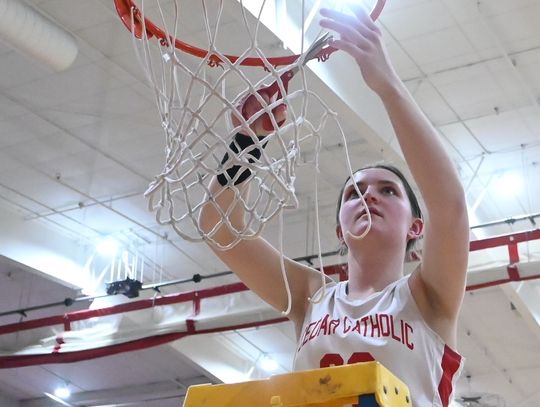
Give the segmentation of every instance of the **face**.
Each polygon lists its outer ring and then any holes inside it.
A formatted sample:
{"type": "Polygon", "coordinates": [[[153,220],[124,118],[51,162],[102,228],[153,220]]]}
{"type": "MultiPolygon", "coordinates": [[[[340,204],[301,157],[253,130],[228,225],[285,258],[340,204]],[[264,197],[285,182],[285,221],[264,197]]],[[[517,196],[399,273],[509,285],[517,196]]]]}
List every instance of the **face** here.
{"type": "MultiPolygon", "coordinates": [[[[414,219],[412,213],[410,204],[404,187],[398,176],[392,172],[381,168],[368,168],[355,173],[354,180],[360,192],[363,196],[370,211],[372,224],[371,229],[367,236],[379,236],[389,243],[406,245],[407,241],[416,237],[421,231],[421,222],[414,219]]],[[[339,216],[340,224],[337,230],[339,240],[344,239],[350,248],[353,242],[347,232],[355,236],[361,235],[369,225],[368,217],[364,206],[351,180],[349,180],[344,189],[342,196],[342,202],[339,216]]]]}

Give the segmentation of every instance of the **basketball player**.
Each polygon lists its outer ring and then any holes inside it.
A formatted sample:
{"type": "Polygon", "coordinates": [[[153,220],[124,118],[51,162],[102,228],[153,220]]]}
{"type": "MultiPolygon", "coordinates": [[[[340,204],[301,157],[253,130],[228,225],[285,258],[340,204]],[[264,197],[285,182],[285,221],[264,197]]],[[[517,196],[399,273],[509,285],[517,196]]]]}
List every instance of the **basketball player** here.
{"type": "MultiPolygon", "coordinates": [[[[378,360],[410,387],[413,406],[448,406],[463,360],[456,350],[456,326],[464,291],[468,252],[468,220],[464,193],[456,172],[434,129],[414,102],[388,60],[379,29],[362,8],[354,8],[354,15],[346,15],[333,10],[322,10],[321,26],[336,33],[333,46],[355,58],[365,82],[380,98],[389,116],[406,161],[424,199],[427,215],[425,224],[411,188],[401,173],[392,166],[375,166],[359,170],[344,185],[339,199],[336,235],[347,253],[349,280],[326,287],[321,301],[315,303],[307,298],[317,298],[322,290],[319,272],[286,258],[285,268],[292,296],[289,317],[296,327],[298,343],[294,369],[308,369],[373,360],[378,360]],[[404,262],[408,248],[423,236],[422,261],[410,275],[404,276],[404,262]],[[371,215],[371,222],[358,194],[362,194],[371,215]],[[365,238],[357,239],[371,223],[371,227],[365,238]]],[[[261,237],[244,240],[229,250],[215,252],[246,285],[277,310],[286,310],[288,301],[281,273],[280,253],[261,237]]],[[[225,186],[232,177],[245,193],[249,187],[249,169],[237,177],[238,168],[229,168],[225,174],[212,180],[211,191],[216,193],[216,204],[225,209],[234,204],[234,192],[225,186]]],[[[220,216],[214,205],[206,205],[200,217],[200,225],[207,233],[217,224],[220,216]]],[[[234,240],[233,232],[223,224],[213,233],[213,239],[225,245],[234,240]]],[[[244,212],[237,205],[229,216],[233,227],[242,230],[244,212]]],[[[257,119],[251,127],[260,137],[268,133],[257,119]]],[[[275,111],[276,122],[281,122],[287,115],[283,106],[275,111]]],[[[260,106],[245,106],[249,116],[260,110],[260,106]]]]}

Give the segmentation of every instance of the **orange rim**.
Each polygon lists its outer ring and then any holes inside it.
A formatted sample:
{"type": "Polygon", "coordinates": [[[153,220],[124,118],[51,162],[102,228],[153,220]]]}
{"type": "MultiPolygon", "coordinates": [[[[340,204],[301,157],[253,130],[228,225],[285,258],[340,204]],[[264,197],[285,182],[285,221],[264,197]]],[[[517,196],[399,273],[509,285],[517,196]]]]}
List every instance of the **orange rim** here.
{"type": "MultiPolygon", "coordinates": [[[[137,38],[141,39],[143,31],[146,28],[146,36],[149,38],[155,37],[164,46],[172,42],[177,49],[200,58],[208,58],[208,65],[213,66],[220,66],[223,62],[222,58],[214,54],[209,55],[209,51],[192,45],[168,35],[160,28],[147,18],[143,18],[142,13],[133,0],[114,0],[115,5],[117,12],[126,28],[137,38]],[[134,25],[132,26],[132,11],[134,25]]],[[[275,57],[270,57],[265,60],[259,57],[246,57],[239,64],[243,66],[253,66],[266,67],[268,63],[273,66],[282,66],[292,64],[300,56],[296,54],[294,55],[275,57]]],[[[378,19],[384,7],[386,0],[378,0],[370,14],[373,21],[378,19]]],[[[325,61],[336,49],[330,46],[322,49],[316,57],[320,60],[325,61]]],[[[235,63],[240,57],[233,55],[224,55],[231,63],[235,63]]]]}

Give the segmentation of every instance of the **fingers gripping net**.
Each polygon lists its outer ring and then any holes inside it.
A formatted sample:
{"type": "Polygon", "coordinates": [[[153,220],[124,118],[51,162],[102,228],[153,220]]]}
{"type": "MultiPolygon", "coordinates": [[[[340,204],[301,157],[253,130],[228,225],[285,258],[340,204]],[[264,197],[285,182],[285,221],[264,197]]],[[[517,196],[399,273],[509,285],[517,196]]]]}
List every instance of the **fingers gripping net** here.
{"type": "MultiPolygon", "coordinates": [[[[328,119],[335,120],[335,116],[318,96],[308,89],[301,57],[290,66],[273,66],[259,45],[268,35],[259,18],[254,18],[243,7],[239,7],[243,27],[235,27],[248,43],[237,59],[227,57],[220,49],[227,18],[223,0],[188,2],[192,14],[192,7],[201,7],[208,52],[203,58],[197,58],[178,50],[167,40],[154,41],[148,35],[144,25],[140,40],[134,40],[137,55],[153,88],[166,140],[166,161],[162,172],[156,176],[146,192],[150,209],[155,211],[158,223],[171,225],[180,236],[190,241],[206,240],[221,249],[232,247],[242,239],[252,238],[260,234],[265,223],[276,216],[285,208],[293,208],[298,206],[294,188],[295,172],[303,145],[318,150],[320,133],[328,119]],[[198,222],[202,207],[209,204],[215,208],[221,219],[211,231],[202,231],[198,222]],[[247,119],[243,115],[241,101],[253,94],[262,109],[247,119]],[[259,138],[252,129],[257,120],[266,117],[271,123],[272,131],[263,138],[259,138]],[[225,245],[218,243],[214,238],[215,233],[225,225],[236,237],[225,245]],[[256,91],[261,87],[275,82],[279,88],[278,96],[268,100],[256,91]],[[248,149],[232,148],[235,135],[240,132],[253,141],[248,149]],[[287,107],[288,121],[280,127],[271,111],[282,105],[287,107]],[[221,174],[227,177],[227,187],[210,193],[210,180],[221,174]],[[235,227],[230,220],[231,213],[240,208],[246,213],[242,229],[235,227]],[[293,67],[299,67],[290,90],[280,77],[293,67]],[[241,67],[242,63],[253,56],[261,59],[265,69],[241,67]],[[234,192],[234,202],[228,207],[216,204],[227,190],[234,192]],[[246,193],[245,182],[237,183],[246,168],[251,172],[250,193],[246,193]],[[307,117],[308,106],[318,112],[315,122],[307,117]],[[241,170],[231,177],[225,170],[233,166],[241,166],[241,170]],[[253,154],[254,148],[261,152],[259,157],[253,154]],[[222,163],[223,157],[227,154],[229,159],[222,163]]],[[[182,28],[180,16],[187,10],[181,0],[164,2],[152,2],[148,12],[154,13],[154,21],[159,20],[168,38],[177,38],[182,28]]],[[[260,14],[264,11],[266,2],[262,0],[260,14]]],[[[140,13],[147,13],[141,1],[140,13]]]]}

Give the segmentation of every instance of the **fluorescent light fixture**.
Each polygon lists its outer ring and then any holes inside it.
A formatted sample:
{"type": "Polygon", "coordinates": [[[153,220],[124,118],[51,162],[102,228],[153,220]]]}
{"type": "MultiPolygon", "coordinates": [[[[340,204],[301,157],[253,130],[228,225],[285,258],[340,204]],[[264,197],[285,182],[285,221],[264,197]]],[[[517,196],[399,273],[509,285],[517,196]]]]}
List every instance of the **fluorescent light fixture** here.
{"type": "Polygon", "coordinates": [[[119,242],[115,239],[109,236],[99,242],[96,246],[97,251],[102,255],[107,256],[114,256],[117,252],[120,246],[119,242]]]}
{"type": "Polygon", "coordinates": [[[71,396],[71,392],[66,384],[55,389],[54,394],[57,397],[64,400],[69,398],[71,396]]]}
{"type": "Polygon", "coordinates": [[[274,359],[267,355],[264,355],[261,359],[259,363],[261,368],[262,369],[267,372],[272,372],[278,370],[279,366],[277,362],[274,359]]]}
{"type": "Polygon", "coordinates": [[[523,189],[523,180],[518,174],[514,173],[505,173],[500,176],[496,182],[496,187],[500,195],[504,196],[514,196],[520,193],[523,189]]]}

